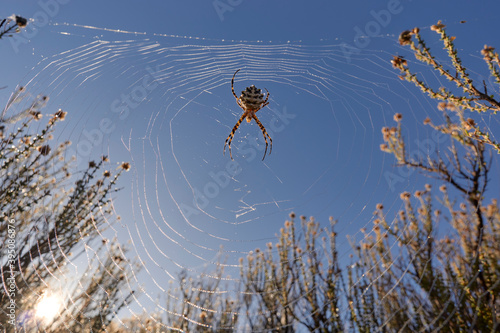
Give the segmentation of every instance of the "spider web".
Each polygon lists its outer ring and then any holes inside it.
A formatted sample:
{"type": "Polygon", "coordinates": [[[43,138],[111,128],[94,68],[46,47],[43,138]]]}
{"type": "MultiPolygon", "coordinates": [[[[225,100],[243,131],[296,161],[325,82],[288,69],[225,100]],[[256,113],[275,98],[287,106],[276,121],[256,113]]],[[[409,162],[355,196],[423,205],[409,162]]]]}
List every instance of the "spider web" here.
{"type": "MultiPolygon", "coordinates": [[[[338,248],[341,262],[348,262],[352,251],[345,235],[361,239],[366,236],[359,231],[371,225],[373,208],[382,201],[389,209],[388,215],[400,208],[399,193],[422,188],[414,182],[416,175],[401,175],[390,156],[380,152],[381,127],[392,126],[392,114],[401,111],[408,120],[405,124],[409,142],[419,142],[429,137],[420,124],[424,118],[437,112],[434,104],[397,78],[389,63],[391,55],[405,52],[389,38],[379,38],[379,49],[359,49],[353,52],[340,43],[312,45],[290,42],[285,43],[211,40],[154,34],[142,36],[137,33],[68,24],[52,25],[58,35],[77,40],[79,46],[55,54],[41,61],[21,83],[32,95],[43,94],[51,96],[47,109],[62,109],[69,112],[68,119],[57,132],[57,138],[71,139],[73,143],[66,156],[76,156],[76,166],[81,169],[100,155],[107,155],[111,161],[131,161],[132,171],[121,179],[124,188],[114,199],[114,208],[123,219],[106,232],[134,248],[131,255],[138,258],[142,268],[129,283],[130,290],[140,285],[140,295],[120,313],[120,317],[138,316],[142,312],[165,311],[165,298],[169,291],[168,281],[179,279],[178,273],[183,270],[194,276],[213,271],[222,258],[228,278],[220,293],[235,292],[240,269],[239,258],[273,240],[290,212],[313,216],[327,227],[330,214],[338,220],[338,248]],[[261,161],[265,145],[257,124],[243,122],[235,135],[232,145],[234,161],[222,153],[224,141],[242,113],[231,93],[230,80],[236,69],[241,69],[235,80],[236,94],[251,85],[270,91],[269,105],[256,113],[273,140],[273,152],[261,161]],[[93,36],[94,29],[103,35],[97,40],[83,36],[93,36]],[[399,178],[388,178],[388,172],[399,178]]],[[[427,79],[439,81],[437,77],[429,75],[427,79]]]]}

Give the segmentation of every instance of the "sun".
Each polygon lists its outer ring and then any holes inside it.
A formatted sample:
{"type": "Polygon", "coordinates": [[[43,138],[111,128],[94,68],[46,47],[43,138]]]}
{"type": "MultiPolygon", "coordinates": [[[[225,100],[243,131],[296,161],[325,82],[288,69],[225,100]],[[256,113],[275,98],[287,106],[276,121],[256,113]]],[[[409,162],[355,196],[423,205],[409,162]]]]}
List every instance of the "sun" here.
{"type": "Polygon", "coordinates": [[[53,320],[59,313],[63,303],[62,297],[58,295],[54,294],[48,295],[50,294],[44,294],[38,303],[35,308],[35,313],[36,317],[43,321],[43,322],[48,323],[52,322],[53,320]]]}

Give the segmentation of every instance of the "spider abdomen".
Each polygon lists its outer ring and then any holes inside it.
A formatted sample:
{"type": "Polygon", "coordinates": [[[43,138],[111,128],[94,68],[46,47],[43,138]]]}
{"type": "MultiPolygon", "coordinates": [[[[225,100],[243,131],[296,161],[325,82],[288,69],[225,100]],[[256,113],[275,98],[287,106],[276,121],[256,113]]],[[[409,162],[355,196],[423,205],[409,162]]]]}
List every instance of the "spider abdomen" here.
{"type": "Polygon", "coordinates": [[[261,90],[261,89],[256,88],[254,85],[250,85],[252,86],[246,88],[246,90],[242,91],[241,95],[240,96],[240,100],[243,107],[247,110],[257,110],[261,108],[261,106],[264,102],[264,95],[261,90]]]}

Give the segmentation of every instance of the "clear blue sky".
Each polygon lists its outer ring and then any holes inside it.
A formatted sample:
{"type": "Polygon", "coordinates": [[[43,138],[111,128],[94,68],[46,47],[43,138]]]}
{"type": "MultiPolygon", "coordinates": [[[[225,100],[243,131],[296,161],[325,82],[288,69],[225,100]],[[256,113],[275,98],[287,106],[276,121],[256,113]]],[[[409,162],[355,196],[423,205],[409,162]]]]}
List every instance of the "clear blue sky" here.
{"type": "MultiPolygon", "coordinates": [[[[428,29],[440,19],[457,38],[457,46],[479,75],[487,72],[479,60],[483,44],[500,47],[498,12],[500,8],[498,1],[294,1],[94,1],[43,0],[39,2],[21,1],[2,4],[2,18],[14,14],[38,19],[38,29],[13,42],[5,39],[0,45],[3,62],[0,86],[9,86],[1,91],[0,102],[6,102],[9,91],[19,84],[27,85],[32,95],[49,94],[48,112],[61,108],[69,112],[68,119],[57,134],[57,140],[71,139],[83,151],[78,158],[80,170],[91,159],[103,154],[109,155],[112,162],[130,161],[134,169],[120,181],[124,188],[116,198],[117,213],[122,216],[122,225],[114,226],[121,240],[131,239],[148,270],[141,280],[154,300],[158,291],[153,281],[167,289],[165,281],[181,267],[200,272],[203,263],[212,263],[221,244],[230,265],[236,265],[239,257],[273,239],[290,212],[313,217],[326,225],[330,215],[338,219],[340,255],[344,260],[351,251],[345,235],[361,236],[359,229],[369,225],[375,205],[381,201],[393,212],[399,208],[399,192],[422,189],[425,180],[415,173],[406,175],[393,167],[394,159],[379,150],[381,126],[393,125],[392,116],[396,111],[403,114],[406,133],[414,151],[433,138],[421,122],[427,116],[440,120],[434,104],[413,87],[398,80],[389,63],[392,54],[408,54],[396,42],[400,31],[420,26],[432,49],[441,49],[437,36],[428,29]],[[270,105],[256,113],[273,138],[273,152],[262,162],[262,140],[257,148],[247,148],[262,135],[256,124],[243,122],[233,141],[234,164],[222,152],[224,141],[242,112],[230,91],[231,75],[240,68],[235,84],[237,94],[252,83],[271,92],[270,105]],[[397,176],[397,183],[389,184],[386,179],[387,172],[397,176]],[[90,145],[87,153],[85,143],[97,138],[101,144],[90,145]],[[129,101],[145,92],[140,102],[129,101]]],[[[490,187],[492,194],[498,196],[499,181],[495,179],[490,187]]],[[[426,78],[438,83],[438,78],[426,71],[426,78]]]]}

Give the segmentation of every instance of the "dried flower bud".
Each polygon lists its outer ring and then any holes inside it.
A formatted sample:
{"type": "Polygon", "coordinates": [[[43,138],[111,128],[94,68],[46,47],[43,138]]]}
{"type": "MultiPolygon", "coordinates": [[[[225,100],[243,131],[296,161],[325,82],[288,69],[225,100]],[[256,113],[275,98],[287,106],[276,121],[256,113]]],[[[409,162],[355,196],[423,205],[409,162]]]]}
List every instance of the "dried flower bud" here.
{"type": "Polygon", "coordinates": [[[391,63],[395,68],[402,69],[407,66],[407,61],[401,56],[393,56],[393,58],[391,61],[391,63]]]}
{"type": "Polygon", "coordinates": [[[413,32],[408,30],[406,30],[402,32],[399,37],[399,41],[400,45],[406,45],[410,44],[411,40],[411,39],[413,32]]]}
{"type": "Polygon", "coordinates": [[[124,162],[121,164],[121,168],[126,171],[129,171],[130,169],[130,164],[128,162],[124,162]]]}
{"type": "Polygon", "coordinates": [[[481,49],[481,53],[486,61],[490,61],[493,59],[494,55],[494,48],[490,46],[484,45],[484,47],[482,51],[481,49]]]}
{"type": "Polygon", "coordinates": [[[437,24],[431,26],[431,30],[434,31],[438,32],[438,33],[446,27],[444,24],[443,25],[440,19],[437,24]]]}
{"type": "Polygon", "coordinates": [[[448,110],[455,111],[457,110],[457,106],[453,103],[447,103],[447,105],[446,106],[448,110]]]}
{"type": "Polygon", "coordinates": [[[63,109],[59,109],[54,115],[54,117],[58,118],[59,120],[64,121],[65,118],[67,114],[68,113],[62,110],[63,109]]]}
{"type": "Polygon", "coordinates": [[[37,149],[43,156],[47,156],[50,152],[51,150],[50,146],[46,145],[44,145],[37,148],[37,149]]]}
{"type": "Polygon", "coordinates": [[[16,14],[15,19],[16,23],[19,28],[23,28],[26,27],[27,23],[27,19],[20,16],[17,16],[16,14]]]}
{"type": "Polygon", "coordinates": [[[389,148],[387,144],[383,143],[385,144],[380,144],[380,150],[384,152],[389,152],[389,148]]]}
{"type": "Polygon", "coordinates": [[[33,118],[33,119],[37,121],[41,119],[42,117],[42,116],[41,112],[35,111],[31,111],[29,112],[30,114],[33,118]]]}
{"type": "Polygon", "coordinates": [[[465,123],[464,125],[466,129],[476,128],[476,124],[474,120],[470,118],[468,118],[465,123]]]}
{"type": "Polygon", "coordinates": [[[408,201],[409,201],[409,200],[411,196],[409,192],[404,192],[400,194],[400,196],[401,200],[408,201]]]}

